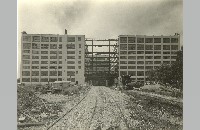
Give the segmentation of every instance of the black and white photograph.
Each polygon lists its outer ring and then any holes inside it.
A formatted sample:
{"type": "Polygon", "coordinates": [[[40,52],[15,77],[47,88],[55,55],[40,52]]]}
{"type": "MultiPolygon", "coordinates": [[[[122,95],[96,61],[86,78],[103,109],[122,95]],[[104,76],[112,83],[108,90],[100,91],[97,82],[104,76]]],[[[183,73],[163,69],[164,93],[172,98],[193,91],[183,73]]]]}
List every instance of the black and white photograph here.
{"type": "Polygon", "coordinates": [[[17,95],[17,130],[183,130],[183,21],[183,0],[18,0],[17,5],[17,95]]]}

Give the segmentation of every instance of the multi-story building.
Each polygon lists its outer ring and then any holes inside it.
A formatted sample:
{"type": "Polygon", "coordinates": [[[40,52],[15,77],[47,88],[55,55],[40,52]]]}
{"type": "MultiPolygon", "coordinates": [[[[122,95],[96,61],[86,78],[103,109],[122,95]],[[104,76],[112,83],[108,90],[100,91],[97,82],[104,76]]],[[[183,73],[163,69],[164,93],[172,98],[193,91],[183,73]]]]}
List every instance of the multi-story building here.
{"type": "Polygon", "coordinates": [[[51,34],[27,34],[26,32],[22,32],[21,43],[22,43],[21,48],[21,60],[20,79],[21,83],[34,83],[45,84],[49,82],[60,81],[71,81],[82,85],[85,81],[84,74],[85,63],[84,65],[85,43],[85,35],[71,35],[63,34],[65,35],[51,34]]]}
{"type": "Polygon", "coordinates": [[[176,53],[180,48],[180,37],[177,33],[173,36],[159,36],[133,35],[120,35],[119,38],[119,76],[126,75],[131,75],[132,82],[133,81],[146,81],[147,75],[149,70],[155,69],[160,66],[160,64],[164,63],[168,64],[172,63],[176,61],[177,54],[176,53]]]}

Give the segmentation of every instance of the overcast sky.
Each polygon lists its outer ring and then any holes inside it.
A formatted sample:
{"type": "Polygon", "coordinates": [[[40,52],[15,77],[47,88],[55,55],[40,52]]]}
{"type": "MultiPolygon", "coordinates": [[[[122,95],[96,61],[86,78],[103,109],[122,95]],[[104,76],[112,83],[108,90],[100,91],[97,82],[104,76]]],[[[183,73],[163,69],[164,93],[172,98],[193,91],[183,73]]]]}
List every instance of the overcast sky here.
{"type": "MultiPolygon", "coordinates": [[[[112,38],[116,38],[120,35],[124,35],[128,34],[135,35],[173,35],[177,33],[181,34],[181,40],[182,42],[183,28],[183,0],[116,0],[60,0],[18,0],[18,41],[20,41],[21,33],[22,31],[26,31],[27,33],[48,34],[64,34],[64,29],[68,29],[68,34],[80,35],[84,35],[88,38],[105,39],[112,38]]],[[[19,53],[21,51],[18,49],[19,53]]],[[[21,56],[18,54],[19,58],[21,56]]]]}

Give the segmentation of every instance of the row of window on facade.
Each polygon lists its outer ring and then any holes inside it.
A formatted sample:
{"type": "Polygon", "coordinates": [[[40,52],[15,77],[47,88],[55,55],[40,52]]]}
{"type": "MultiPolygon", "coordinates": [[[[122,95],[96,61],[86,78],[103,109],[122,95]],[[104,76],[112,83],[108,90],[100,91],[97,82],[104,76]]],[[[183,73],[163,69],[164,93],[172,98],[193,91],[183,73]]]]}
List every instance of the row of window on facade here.
{"type": "MultiPolygon", "coordinates": [[[[31,66],[32,69],[40,69],[38,68],[43,69],[49,69],[47,68],[52,69],[62,69],[62,66],[57,66],[59,67],[55,66],[31,66]]],[[[75,69],[75,66],[67,66],[67,69],[75,69]]],[[[23,69],[30,69],[30,66],[23,66],[23,69]]],[[[78,66],[79,69],[81,69],[81,66],[78,66]]]]}
{"type": "MultiPolygon", "coordinates": [[[[29,75],[34,76],[62,76],[62,71],[57,71],[59,72],[55,71],[32,71],[31,75],[30,72],[31,71],[22,71],[22,76],[31,76],[29,75]]],[[[76,76],[74,75],[79,73],[78,72],[77,70],[75,74],[75,71],[67,71],[67,76],[76,76]]]]}
{"type": "MultiPolygon", "coordinates": [[[[49,51],[43,51],[39,52],[41,51],[32,50],[32,54],[41,54],[39,53],[44,54],[49,54],[49,51]]],[[[50,54],[59,54],[57,53],[62,54],[62,51],[50,51],[50,54]]],[[[31,51],[29,50],[23,50],[23,53],[26,54],[30,54],[31,51]]],[[[75,51],[67,51],[67,54],[75,54],[75,51]]],[[[81,54],[81,51],[79,51],[79,54],[81,54]]]]}
{"type": "MultiPolygon", "coordinates": [[[[49,59],[47,58],[54,59],[59,59],[57,58],[62,59],[62,56],[56,57],[58,56],[41,56],[41,59],[49,59]]],[[[23,55],[23,57],[21,58],[26,59],[30,59],[31,56],[29,55],[23,55]]],[[[67,56],[67,59],[75,59],[75,56],[67,56]]],[[[39,56],[32,56],[32,59],[39,59],[39,56]]],[[[78,59],[81,59],[81,56],[78,56],[78,59]]]]}
{"type": "MultiPolygon", "coordinates": [[[[51,62],[47,61],[41,61],[41,64],[49,64],[47,63],[54,64],[58,64],[56,63],[62,64],[62,61],[56,62],[58,61],[49,61],[51,62]]],[[[22,63],[25,64],[30,64],[30,61],[28,60],[23,60],[22,63]]],[[[67,64],[75,64],[75,61],[67,61],[67,64]]],[[[39,61],[32,61],[32,64],[39,64],[39,61]]],[[[81,64],[81,61],[78,61],[78,64],[81,64]]]]}
{"type": "MultiPolygon", "coordinates": [[[[135,49],[140,50],[161,50],[161,46],[162,45],[151,45],[137,44],[137,46],[136,48],[136,44],[128,44],[128,47],[127,45],[127,44],[120,44],[120,50],[127,50],[127,47],[129,51],[130,50],[137,50],[135,49]]],[[[170,45],[163,45],[163,48],[162,49],[165,50],[170,50],[170,45]]],[[[171,50],[178,50],[178,45],[171,45],[171,50]]]]}
{"type": "Polygon", "coordinates": [[[120,51],[120,55],[125,55],[129,54],[127,55],[136,54],[162,54],[160,53],[165,54],[177,54],[177,51],[128,51],[128,54],[127,51],[120,51]]]}
{"type": "Polygon", "coordinates": [[[134,56],[120,56],[120,59],[128,59],[126,58],[131,59],[137,60],[136,59],[136,58],[139,59],[175,59],[178,57],[176,56],[136,56],[138,57],[134,56]]]}
{"type": "Polygon", "coordinates": [[[136,37],[138,38],[134,37],[120,37],[120,43],[136,43],[137,40],[137,43],[162,43],[163,40],[163,43],[178,43],[178,38],[144,38],[136,37]]]}
{"type": "MultiPolygon", "coordinates": [[[[138,76],[148,76],[150,74],[150,70],[146,70],[148,71],[120,71],[120,76],[125,75],[138,76]]],[[[154,69],[158,68],[156,65],[154,69]]]]}
{"type": "MultiPolygon", "coordinates": [[[[58,42],[58,38],[59,38],[59,42],[60,42],[64,41],[62,39],[62,37],[52,37],[40,36],[42,37],[38,36],[32,36],[32,42],[58,42]]],[[[23,36],[23,41],[30,42],[31,42],[31,36],[23,36]]],[[[67,37],[67,41],[70,42],[75,42],[75,37],[67,37]]],[[[79,37],[78,36],[77,41],[81,41],[81,37],[79,37]]]]}
{"type": "MultiPolygon", "coordinates": [[[[49,45],[50,47],[50,49],[58,49],[56,48],[61,49],[62,49],[62,44],[56,45],[58,44],[44,44],[36,43],[32,43],[32,49],[41,49],[39,48],[44,49],[49,49],[49,45]]],[[[31,43],[23,43],[23,49],[31,49],[31,43]]],[[[75,49],[75,44],[68,44],[66,45],[67,49],[75,49]]],[[[81,46],[83,45],[79,44],[79,48],[83,47],[81,46]]]]}
{"type": "MultiPolygon", "coordinates": [[[[161,64],[161,61],[120,61],[120,64],[127,64],[125,65],[129,64],[127,65],[139,64],[143,64],[150,65],[157,64],[161,64]]],[[[171,61],[173,63],[176,61],[171,61]]],[[[164,62],[164,61],[163,60],[163,62],[164,62]]],[[[170,61],[169,60],[169,62],[170,62],[170,61]]]]}
{"type": "MultiPolygon", "coordinates": [[[[42,78],[41,77],[40,82],[49,82],[62,81],[62,78],[48,78],[50,79],[46,78],[42,78]]],[[[30,78],[32,79],[28,78],[22,78],[22,82],[39,82],[39,78],[30,78]]],[[[75,82],[75,78],[67,78],[67,81],[70,81],[75,82]]]]}

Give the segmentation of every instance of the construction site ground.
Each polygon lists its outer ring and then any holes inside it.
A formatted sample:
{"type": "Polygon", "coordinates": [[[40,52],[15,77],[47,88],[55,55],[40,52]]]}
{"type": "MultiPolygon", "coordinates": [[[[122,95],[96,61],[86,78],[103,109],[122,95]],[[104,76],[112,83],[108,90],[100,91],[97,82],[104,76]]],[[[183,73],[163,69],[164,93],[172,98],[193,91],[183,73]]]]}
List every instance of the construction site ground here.
{"type": "Polygon", "coordinates": [[[57,103],[62,103],[62,111],[58,113],[58,117],[54,120],[49,121],[44,125],[40,126],[28,127],[19,128],[19,130],[55,130],[182,130],[183,126],[182,101],[176,102],[167,98],[163,98],[156,95],[146,93],[142,93],[139,91],[123,91],[123,92],[106,87],[102,86],[91,86],[90,90],[82,94],[76,95],[71,97],[63,95],[47,94],[42,94],[38,97],[48,102],[57,103]]]}

